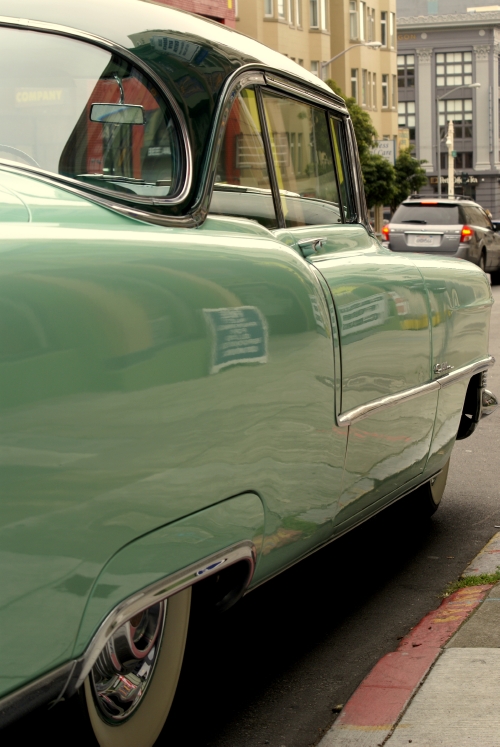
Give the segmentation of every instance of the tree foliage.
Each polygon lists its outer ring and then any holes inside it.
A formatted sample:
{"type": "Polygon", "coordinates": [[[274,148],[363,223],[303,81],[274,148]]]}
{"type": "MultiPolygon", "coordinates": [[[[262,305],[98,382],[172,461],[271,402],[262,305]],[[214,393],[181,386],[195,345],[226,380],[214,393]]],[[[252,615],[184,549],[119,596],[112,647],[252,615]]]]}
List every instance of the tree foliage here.
{"type": "Polygon", "coordinates": [[[425,171],[420,165],[427,161],[422,160],[418,160],[413,157],[411,148],[401,150],[396,160],[395,166],[396,176],[396,190],[391,205],[392,211],[405,199],[413,192],[418,192],[420,188],[427,183],[427,177],[425,171]]]}
{"type": "Polygon", "coordinates": [[[346,98],[338,85],[332,79],[325,81],[330,88],[344,99],[352,121],[361,161],[366,156],[370,154],[372,148],[376,145],[377,139],[377,133],[375,128],[368,113],[358,105],[355,99],[350,97],[346,98]]]}
{"type": "Polygon", "coordinates": [[[368,208],[381,205],[391,205],[397,189],[395,169],[386,159],[377,154],[370,153],[361,161],[366,200],[368,208]]]}

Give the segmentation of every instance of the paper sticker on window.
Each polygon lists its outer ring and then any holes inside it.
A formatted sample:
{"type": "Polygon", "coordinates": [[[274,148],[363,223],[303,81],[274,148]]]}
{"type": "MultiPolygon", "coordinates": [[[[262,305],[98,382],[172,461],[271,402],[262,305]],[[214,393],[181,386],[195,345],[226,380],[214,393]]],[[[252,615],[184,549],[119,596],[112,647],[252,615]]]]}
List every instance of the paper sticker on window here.
{"type": "Polygon", "coordinates": [[[210,373],[215,373],[228,366],[245,363],[266,363],[268,351],[268,330],[265,318],[257,307],[251,306],[242,306],[233,308],[205,309],[203,311],[212,335],[212,356],[210,373]]]}

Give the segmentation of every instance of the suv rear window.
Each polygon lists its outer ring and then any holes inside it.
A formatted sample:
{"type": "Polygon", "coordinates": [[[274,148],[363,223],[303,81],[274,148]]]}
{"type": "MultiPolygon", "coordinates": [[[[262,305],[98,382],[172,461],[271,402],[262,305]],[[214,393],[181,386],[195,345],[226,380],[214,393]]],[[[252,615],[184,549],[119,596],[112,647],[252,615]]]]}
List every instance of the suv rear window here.
{"type": "Polygon", "coordinates": [[[411,223],[441,225],[450,224],[460,224],[458,205],[448,204],[433,205],[416,203],[414,204],[404,204],[399,207],[392,218],[391,223],[411,223]]]}

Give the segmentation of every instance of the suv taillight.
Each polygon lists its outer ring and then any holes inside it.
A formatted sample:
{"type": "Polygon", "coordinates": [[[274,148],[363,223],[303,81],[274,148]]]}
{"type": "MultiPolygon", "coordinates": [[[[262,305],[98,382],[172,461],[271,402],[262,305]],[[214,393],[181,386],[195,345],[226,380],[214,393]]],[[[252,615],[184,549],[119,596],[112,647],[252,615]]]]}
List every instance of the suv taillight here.
{"type": "Polygon", "coordinates": [[[385,240],[388,241],[389,239],[390,230],[388,225],[384,225],[381,231],[385,240]]]}
{"type": "Polygon", "coordinates": [[[461,243],[470,241],[473,235],[473,229],[466,225],[464,225],[462,229],[461,234],[460,241],[461,243]]]}

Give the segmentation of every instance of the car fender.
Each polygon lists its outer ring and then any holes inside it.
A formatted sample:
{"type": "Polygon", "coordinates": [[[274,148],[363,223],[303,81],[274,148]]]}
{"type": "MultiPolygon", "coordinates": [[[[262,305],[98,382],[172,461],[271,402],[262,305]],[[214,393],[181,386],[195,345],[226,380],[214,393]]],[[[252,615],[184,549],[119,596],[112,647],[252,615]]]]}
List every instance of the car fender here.
{"type": "Polygon", "coordinates": [[[101,625],[116,608],[139,593],[146,599],[145,590],[159,582],[163,584],[164,592],[155,591],[155,601],[165,598],[236,562],[242,561],[248,564],[243,591],[250,581],[257,561],[264,530],[264,507],[260,497],[256,493],[248,492],[231,498],[153,531],[126,545],[111,558],[100,573],[89,596],[74,649],[74,656],[84,655],[99,631],[101,625]],[[234,553],[228,552],[245,545],[247,552],[234,553]],[[185,577],[181,572],[188,569],[185,577]],[[198,563],[200,567],[192,570],[198,563]]]}

